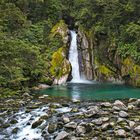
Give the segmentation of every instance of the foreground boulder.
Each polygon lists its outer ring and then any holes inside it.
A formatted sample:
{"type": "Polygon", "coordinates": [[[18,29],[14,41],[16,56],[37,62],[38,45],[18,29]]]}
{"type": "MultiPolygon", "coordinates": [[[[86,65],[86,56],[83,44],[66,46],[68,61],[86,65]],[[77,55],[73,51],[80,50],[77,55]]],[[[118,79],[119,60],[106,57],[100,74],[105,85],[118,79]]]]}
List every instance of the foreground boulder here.
{"type": "Polygon", "coordinates": [[[106,123],[102,125],[101,128],[103,131],[107,130],[112,127],[111,126],[109,123],[108,123],[106,123]]]}
{"type": "Polygon", "coordinates": [[[92,117],[98,114],[100,110],[99,107],[95,106],[90,106],[92,107],[89,107],[85,115],[87,117],[92,117]]]}
{"type": "Polygon", "coordinates": [[[123,111],[120,111],[119,114],[119,116],[123,118],[127,118],[129,116],[127,112],[123,111]]]}
{"type": "Polygon", "coordinates": [[[121,137],[126,137],[126,131],[122,129],[120,129],[116,131],[116,136],[121,137]]]}
{"type": "Polygon", "coordinates": [[[129,125],[131,129],[132,128],[134,127],[136,123],[133,121],[129,121],[129,125]]]}
{"type": "Polygon", "coordinates": [[[104,107],[108,108],[112,107],[112,104],[108,102],[101,103],[101,106],[104,107]]]}
{"type": "Polygon", "coordinates": [[[76,131],[78,134],[82,134],[86,133],[86,128],[83,126],[77,126],[76,131]]]}
{"type": "Polygon", "coordinates": [[[40,119],[36,121],[32,124],[32,128],[36,128],[40,125],[42,124],[43,120],[40,119]]]}
{"type": "Polygon", "coordinates": [[[57,123],[49,123],[48,130],[49,133],[52,133],[56,131],[57,127],[57,123]]]}
{"type": "Polygon", "coordinates": [[[63,116],[63,119],[64,123],[69,123],[70,121],[69,117],[63,116]]]}
{"type": "Polygon", "coordinates": [[[71,122],[65,125],[66,128],[70,128],[75,129],[77,127],[77,123],[75,122],[71,122]]]}
{"type": "Polygon", "coordinates": [[[138,126],[133,130],[136,132],[136,133],[140,135],[140,125],[138,126]]]}
{"type": "Polygon", "coordinates": [[[119,100],[116,100],[113,105],[119,109],[120,110],[127,110],[125,105],[124,104],[124,103],[119,100]]]}
{"type": "Polygon", "coordinates": [[[63,139],[68,137],[69,135],[70,134],[65,131],[60,131],[62,132],[58,133],[57,138],[56,136],[55,140],[63,140],[63,139]]]}

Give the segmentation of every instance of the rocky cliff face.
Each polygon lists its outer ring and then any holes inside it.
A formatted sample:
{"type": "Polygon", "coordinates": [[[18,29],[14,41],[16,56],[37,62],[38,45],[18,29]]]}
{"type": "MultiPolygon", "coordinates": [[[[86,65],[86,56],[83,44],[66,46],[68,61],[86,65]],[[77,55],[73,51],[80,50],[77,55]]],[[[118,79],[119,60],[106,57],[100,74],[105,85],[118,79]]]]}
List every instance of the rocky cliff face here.
{"type": "Polygon", "coordinates": [[[78,41],[79,59],[81,74],[82,74],[87,78],[85,79],[92,80],[102,81],[117,82],[124,82],[127,84],[135,86],[140,86],[140,66],[136,64],[135,63],[131,58],[128,58],[122,59],[118,54],[115,44],[108,44],[110,43],[108,39],[105,35],[101,35],[98,40],[91,31],[86,31],[80,28],[78,30],[78,41]]]}
{"type": "Polygon", "coordinates": [[[82,30],[79,29],[78,32],[78,44],[79,58],[79,62],[80,66],[81,74],[82,75],[86,77],[86,79],[90,80],[94,79],[94,53],[92,40],[93,39],[89,40],[88,39],[82,30]]]}

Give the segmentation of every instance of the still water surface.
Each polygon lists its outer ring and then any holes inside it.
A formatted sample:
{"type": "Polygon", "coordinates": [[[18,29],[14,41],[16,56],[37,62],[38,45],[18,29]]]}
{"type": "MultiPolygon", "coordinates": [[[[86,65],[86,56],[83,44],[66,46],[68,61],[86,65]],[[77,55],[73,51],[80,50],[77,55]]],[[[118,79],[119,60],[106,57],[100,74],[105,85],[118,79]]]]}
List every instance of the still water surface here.
{"type": "Polygon", "coordinates": [[[72,99],[89,100],[106,100],[119,99],[136,98],[140,98],[140,88],[135,88],[119,84],[109,84],[105,83],[99,84],[100,83],[92,84],[83,84],[85,83],[76,84],[68,83],[67,85],[59,86],[50,87],[49,89],[41,90],[38,92],[41,94],[46,94],[50,96],[62,97],[66,97],[72,99]]]}

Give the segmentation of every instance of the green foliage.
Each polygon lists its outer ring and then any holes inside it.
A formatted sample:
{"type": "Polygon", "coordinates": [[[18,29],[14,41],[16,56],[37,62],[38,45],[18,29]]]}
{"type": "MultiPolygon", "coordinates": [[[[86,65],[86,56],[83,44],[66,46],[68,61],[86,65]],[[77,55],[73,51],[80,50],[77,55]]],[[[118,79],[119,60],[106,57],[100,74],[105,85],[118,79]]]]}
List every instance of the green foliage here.
{"type": "Polygon", "coordinates": [[[130,57],[134,59],[137,63],[140,62],[140,52],[137,51],[138,49],[136,45],[137,44],[124,44],[120,43],[118,49],[118,53],[124,58],[130,57]]]}
{"type": "Polygon", "coordinates": [[[20,37],[18,38],[24,39],[24,40],[29,42],[33,44],[43,44],[44,40],[44,34],[43,36],[44,32],[44,23],[42,22],[40,23],[33,24],[28,28],[24,29],[20,37]]]}
{"type": "Polygon", "coordinates": [[[20,40],[12,39],[10,40],[4,40],[0,41],[0,64],[0,71],[1,75],[0,79],[0,85],[3,86],[7,86],[5,87],[11,86],[15,87],[22,88],[22,85],[26,83],[31,81],[35,81],[39,79],[42,74],[43,68],[44,63],[42,61],[39,49],[38,47],[27,43],[20,40]]]}
{"type": "Polygon", "coordinates": [[[140,86],[140,75],[139,77],[140,73],[140,66],[135,64],[131,58],[125,58],[123,61],[123,65],[121,71],[122,71],[122,75],[126,75],[126,74],[130,76],[131,77],[131,81],[132,85],[136,86],[140,86]]]}
{"type": "Polygon", "coordinates": [[[26,17],[19,8],[14,5],[15,4],[9,3],[5,3],[1,5],[0,6],[0,26],[4,27],[2,29],[2,31],[11,32],[17,32],[17,31],[19,32],[22,28],[26,27],[27,21],[26,22],[26,17]]]}
{"type": "MultiPolygon", "coordinates": [[[[63,46],[62,36],[55,31],[54,31],[52,36],[53,27],[61,18],[62,11],[62,6],[61,1],[49,0],[50,1],[36,0],[37,1],[32,0],[28,1],[29,0],[2,0],[0,3],[0,87],[6,88],[7,90],[3,92],[8,93],[8,88],[11,89],[9,92],[12,90],[22,90],[28,87],[36,85],[38,82],[50,84],[52,83],[52,78],[49,69],[51,65],[52,54],[59,48],[63,46]]],[[[60,25],[60,23],[58,27],[62,25],[60,25]]],[[[64,27],[64,21],[63,24],[64,27]]]]}

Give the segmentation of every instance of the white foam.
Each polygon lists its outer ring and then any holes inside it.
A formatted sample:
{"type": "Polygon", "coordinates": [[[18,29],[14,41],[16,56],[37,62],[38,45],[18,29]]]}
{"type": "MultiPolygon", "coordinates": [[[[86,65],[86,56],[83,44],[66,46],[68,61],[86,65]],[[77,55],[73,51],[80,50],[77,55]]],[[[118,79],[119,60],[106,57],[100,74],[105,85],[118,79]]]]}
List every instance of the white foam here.
{"type": "Polygon", "coordinates": [[[72,68],[72,77],[73,77],[71,81],[69,82],[74,83],[82,83],[91,84],[91,81],[86,80],[85,76],[84,75],[80,75],[79,64],[78,56],[77,39],[77,35],[75,31],[70,31],[71,35],[71,39],[72,37],[69,51],[69,60],[71,64],[72,68]]]}
{"type": "Polygon", "coordinates": [[[32,124],[40,118],[40,116],[47,114],[43,111],[49,108],[46,106],[41,108],[40,109],[36,109],[30,112],[31,113],[26,113],[25,111],[21,111],[15,114],[15,116],[17,116],[18,123],[7,130],[8,131],[9,131],[15,128],[19,128],[19,132],[17,134],[11,135],[10,139],[15,140],[21,140],[25,139],[30,140],[38,139],[40,140],[44,140],[44,139],[41,135],[41,129],[37,128],[33,129],[31,128],[32,124]],[[30,120],[32,116],[33,120],[30,120]],[[28,126],[27,123],[30,122],[30,123],[28,126]]]}

